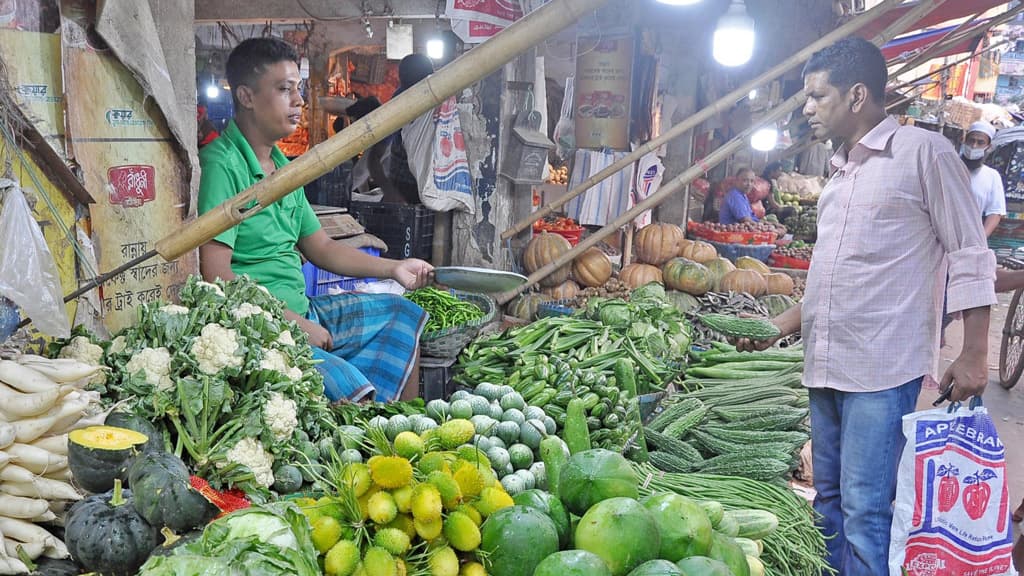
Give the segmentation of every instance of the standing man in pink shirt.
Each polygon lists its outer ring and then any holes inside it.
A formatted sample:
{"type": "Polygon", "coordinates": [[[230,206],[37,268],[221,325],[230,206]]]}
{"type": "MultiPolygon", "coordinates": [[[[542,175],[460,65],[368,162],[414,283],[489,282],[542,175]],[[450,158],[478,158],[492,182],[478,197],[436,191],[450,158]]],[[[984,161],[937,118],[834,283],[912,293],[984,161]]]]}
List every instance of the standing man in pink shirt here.
{"type": "MultiPolygon", "coordinates": [[[[948,310],[963,313],[965,333],[963,350],[940,380],[942,392],[952,386],[951,401],[961,401],[982,393],[986,384],[989,307],[995,303],[993,253],[988,249],[966,168],[951,144],[941,135],[913,127],[905,127],[886,115],[884,101],[887,73],[885,60],[877,47],[861,38],[843,40],[813,55],[803,72],[807,101],[803,111],[816,138],[843,142],[831,160],[834,173],[819,199],[818,240],[811,262],[804,301],[774,320],[784,336],[802,331],[805,355],[804,384],[809,387],[816,501],[828,547],[830,564],[843,576],[883,576],[887,571],[897,465],[903,446],[901,418],[915,409],[923,377],[936,369],[945,257],[949,260],[948,310]]],[[[773,342],[740,341],[741,349],[764,349],[773,342]]]]}

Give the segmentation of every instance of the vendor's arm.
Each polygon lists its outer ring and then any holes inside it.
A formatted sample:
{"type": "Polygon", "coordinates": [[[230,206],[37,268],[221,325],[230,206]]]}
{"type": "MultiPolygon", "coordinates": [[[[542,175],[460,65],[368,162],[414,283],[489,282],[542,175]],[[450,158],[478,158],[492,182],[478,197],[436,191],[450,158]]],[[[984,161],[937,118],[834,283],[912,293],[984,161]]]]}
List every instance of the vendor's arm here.
{"type": "Polygon", "coordinates": [[[298,245],[300,252],[317,267],[340,275],[356,277],[372,277],[393,279],[407,289],[415,289],[427,284],[429,273],[434,269],[431,265],[419,259],[394,260],[375,257],[331,239],[323,230],[319,230],[300,239],[298,245]]]}
{"type": "Polygon", "coordinates": [[[1006,212],[1005,192],[1002,180],[997,174],[993,174],[994,177],[989,180],[992,187],[986,206],[983,207],[984,219],[984,230],[986,238],[991,236],[994,233],[1006,212]]]}
{"type": "Polygon", "coordinates": [[[387,148],[390,145],[391,139],[386,139],[375,144],[366,152],[367,156],[367,166],[372,180],[381,190],[386,198],[398,197],[399,193],[397,188],[388,177],[383,165],[383,158],[387,148]]]}
{"type": "Polygon", "coordinates": [[[985,217],[984,222],[984,232],[986,237],[991,236],[997,228],[1002,218],[1001,214],[990,214],[985,217]]]}
{"type": "Polygon", "coordinates": [[[741,351],[757,351],[764,350],[772,346],[779,340],[795,333],[799,331],[801,327],[802,304],[798,303],[773,319],[772,322],[780,331],[780,335],[774,338],[765,340],[739,339],[736,343],[737,349],[741,351]]]}

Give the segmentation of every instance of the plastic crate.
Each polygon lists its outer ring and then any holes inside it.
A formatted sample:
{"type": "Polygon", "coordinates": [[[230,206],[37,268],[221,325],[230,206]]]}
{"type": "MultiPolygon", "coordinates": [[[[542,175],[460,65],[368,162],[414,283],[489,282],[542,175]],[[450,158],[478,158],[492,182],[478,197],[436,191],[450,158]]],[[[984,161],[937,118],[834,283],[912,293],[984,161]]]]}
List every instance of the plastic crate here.
{"type": "MultiPolygon", "coordinates": [[[[311,261],[303,264],[303,273],[305,277],[307,297],[319,296],[330,293],[331,289],[338,289],[342,291],[350,291],[354,289],[356,284],[360,282],[375,282],[376,278],[359,278],[343,276],[317,268],[311,261]]],[[[359,250],[373,256],[380,256],[380,250],[374,247],[364,247],[359,250]]]]}
{"type": "Polygon", "coordinates": [[[351,202],[352,176],[352,162],[344,162],[331,171],[307,184],[304,188],[306,197],[311,204],[325,206],[347,208],[351,202]]]}
{"type": "Polygon", "coordinates": [[[729,244],[710,241],[708,242],[715,247],[719,255],[735,262],[739,257],[746,256],[752,257],[766,263],[776,247],[772,244],[759,245],[729,244]]]}
{"type": "Polygon", "coordinates": [[[430,261],[433,255],[434,225],[435,213],[422,205],[407,205],[394,203],[364,202],[353,201],[348,210],[364,227],[370,233],[376,236],[386,243],[388,247],[387,257],[396,259],[417,258],[430,261]]]}
{"type": "Polygon", "coordinates": [[[809,269],[810,261],[787,256],[772,254],[768,260],[768,264],[774,267],[806,270],[809,269]]]}

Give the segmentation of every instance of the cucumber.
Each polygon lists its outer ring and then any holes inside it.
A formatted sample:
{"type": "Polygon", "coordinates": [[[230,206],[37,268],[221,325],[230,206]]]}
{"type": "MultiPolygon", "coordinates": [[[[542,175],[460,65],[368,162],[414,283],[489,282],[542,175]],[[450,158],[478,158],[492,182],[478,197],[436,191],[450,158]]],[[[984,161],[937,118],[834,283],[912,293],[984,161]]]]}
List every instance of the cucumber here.
{"type": "Polygon", "coordinates": [[[725,517],[735,522],[737,526],[736,536],[753,540],[760,540],[772,534],[778,529],[779,521],[775,514],[767,510],[749,509],[731,510],[725,513],[725,517]]]}
{"type": "Polygon", "coordinates": [[[571,455],[591,449],[591,443],[584,403],[580,398],[573,398],[568,404],[566,412],[566,418],[564,434],[565,439],[571,455]]]}
{"type": "Polygon", "coordinates": [[[559,481],[562,469],[564,468],[568,460],[567,448],[564,442],[557,436],[552,435],[543,439],[540,444],[540,455],[546,472],[547,482],[547,490],[552,494],[560,494],[559,487],[559,481]]]}

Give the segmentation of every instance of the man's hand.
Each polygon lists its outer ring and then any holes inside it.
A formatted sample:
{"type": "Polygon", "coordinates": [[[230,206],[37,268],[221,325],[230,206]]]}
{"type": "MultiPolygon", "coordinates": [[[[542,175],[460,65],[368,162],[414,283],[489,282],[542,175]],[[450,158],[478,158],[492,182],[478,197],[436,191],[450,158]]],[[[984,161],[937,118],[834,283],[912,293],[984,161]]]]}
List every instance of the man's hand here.
{"type": "Polygon", "coordinates": [[[331,335],[328,330],[318,323],[313,322],[305,318],[299,318],[295,320],[299,327],[308,335],[309,345],[328,351],[333,350],[333,343],[331,335]]]}
{"type": "Polygon", "coordinates": [[[746,338],[742,338],[735,341],[735,345],[738,351],[743,352],[763,351],[773,346],[780,338],[777,337],[766,340],[757,340],[746,338]]]}
{"type": "Polygon", "coordinates": [[[427,284],[430,272],[433,271],[433,266],[426,262],[418,259],[409,259],[398,261],[392,272],[392,278],[408,290],[414,290],[427,284]]]}
{"type": "Polygon", "coordinates": [[[965,349],[945,372],[939,386],[939,390],[944,393],[950,385],[956,384],[950,396],[950,402],[962,402],[974,396],[981,396],[987,384],[988,379],[987,358],[987,350],[969,350],[965,349]]]}

